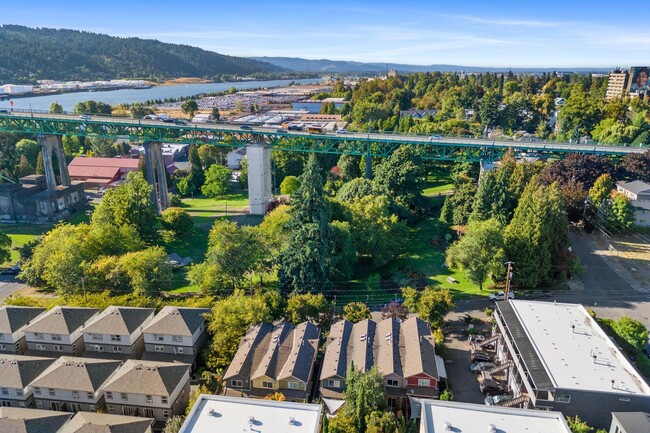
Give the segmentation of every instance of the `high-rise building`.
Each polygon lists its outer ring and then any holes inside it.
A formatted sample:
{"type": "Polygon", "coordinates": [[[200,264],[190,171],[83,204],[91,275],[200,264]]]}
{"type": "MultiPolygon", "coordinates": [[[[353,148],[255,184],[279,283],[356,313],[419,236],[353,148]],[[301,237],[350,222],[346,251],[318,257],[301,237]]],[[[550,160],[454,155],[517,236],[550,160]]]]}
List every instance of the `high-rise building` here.
{"type": "Polygon", "coordinates": [[[620,98],[624,93],[627,87],[628,79],[629,75],[627,70],[615,69],[609,73],[608,84],[606,92],[606,98],[609,99],[616,98],[620,98]]]}

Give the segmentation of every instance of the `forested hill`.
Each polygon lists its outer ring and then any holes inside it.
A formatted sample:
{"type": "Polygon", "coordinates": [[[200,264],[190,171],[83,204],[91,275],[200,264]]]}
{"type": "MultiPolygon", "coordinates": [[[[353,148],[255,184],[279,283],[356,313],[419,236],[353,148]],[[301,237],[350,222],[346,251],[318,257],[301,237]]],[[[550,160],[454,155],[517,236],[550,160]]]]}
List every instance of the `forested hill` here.
{"type": "Polygon", "coordinates": [[[235,75],[282,72],[284,68],[256,60],[223,55],[194,47],[136,38],[122,38],[82,31],[35,28],[13,25],[2,25],[0,29],[0,81],[7,82],[33,81],[40,79],[69,80],[91,80],[124,78],[161,79],[185,77],[197,77],[219,80],[222,74],[235,75]]]}

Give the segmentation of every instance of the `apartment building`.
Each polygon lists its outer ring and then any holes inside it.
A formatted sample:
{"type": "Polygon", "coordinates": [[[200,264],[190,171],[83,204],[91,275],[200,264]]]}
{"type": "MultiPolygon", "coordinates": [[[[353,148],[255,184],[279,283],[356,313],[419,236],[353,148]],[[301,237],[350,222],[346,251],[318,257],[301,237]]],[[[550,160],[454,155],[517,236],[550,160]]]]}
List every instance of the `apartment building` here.
{"type": "Polygon", "coordinates": [[[98,309],[90,308],[57,306],[40,316],[24,328],[29,354],[41,356],[47,355],[56,357],[64,355],[75,356],[80,356],[84,353],[83,337],[82,333],[84,326],[88,321],[99,313],[98,309]]]}
{"type": "Polygon", "coordinates": [[[240,343],[239,349],[224,376],[226,387],[226,395],[238,396],[243,394],[253,397],[264,397],[275,392],[283,393],[287,401],[307,402],[311,389],[311,379],[315,358],[318,350],[320,330],[315,324],[307,321],[295,326],[285,322],[274,325],[266,323],[252,327],[240,343]]]}
{"type": "Polygon", "coordinates": [[[628,81],[629,76],[628,71],[619,69],[615,69],[609,73],[609,75],[606,93],[606,99],[618,98],[622,97],[626,92],[628,81]]]}
{"type": "Polygon", "coordinates": [[[0,432],[5,433],[57,433],[71,418],[72,414],[64,412],[58,412],[47,410],[27,409],[23,408],[5,407],[0,407],[0,432]]]}
{"type": "Polygon", "coordinates": [[[55,433],[152,433],[152,429],[153,419],[148,418],[103,414],[104,413],[79,412],[59,430],[55,433]]]}
{"type": "Polygon", "coordinates": [[[86,356],[93,357],[111,357],[119,359],[139,359],[144,351],[144,342],[143,329],[153,320],[155,311],[151,308],[139,308],[116,306],[110,306],[100,314],[89,321],[83,329],[83,334],[86,356]]]}
{"type": "Polygon", "coordinates": [[[153,418],[159,421],[166,421],[170,416],[183,414],[189,401],[190,387],[190,365],[181,363],[165,363],[152,361],[132,360],[127,360],[103,387],[104,391],[107,413],[153,418]]]}
{"type": "Polygon", "coordinates": [[[14,306],[2,306],[0,309],[0,353],[17,354],[22,354],[27,350],[27,345],[25,337],[24,328],[46,311],[44,308],[38,308],[14,306]]]}
{"type": "Polygon", "coordinates": [[[47,369],[55,360],[51,358],[44,358],[16,355],[0,355],[0,406],[5,407],[34,407],[34,401],[32,389],[29,385],[32,381],[47,369]]]}
{"type": "Polygon", "coordinates": [[[71,412],[104,410],[104,385],[116,372],[122,361],[85,358],[61,357],[51,364],[48,368],[29,384],[33,391],[36,408],[71,412]]]}
{"type": "Polygon", "coordinates": [[[435,344],[429,324],[416,317],[412,317],[402,322],[392,318],[376,321],[369,319],[353,324],[345,320],[335,323],[330,330],[320,376],[320,395],[325,399],[343,400],[346,386],[347,371],[352,366],[366,372],[375,366],[383,377],[387,392],[388,405],[396,409],[404,409],[408,401],[406,396],[419,397],[437,397],[440,391],[440,377],[437,358],[435,352],[435,344]]]}
{"type": "Polygon", "coordinates": [[[584,308],[577,304],[516,300],[496,302],[494,317],[497,325],[495,329],[497,361],[507,376],[507,382],[514,399],[506,403],[534,409],[559,411],[566,416],[578,416],[590,425],[599,428],[609,428],[611,421],[611,412],[625,412],[646,411],[650,405],[650,386],[584,308]]]}

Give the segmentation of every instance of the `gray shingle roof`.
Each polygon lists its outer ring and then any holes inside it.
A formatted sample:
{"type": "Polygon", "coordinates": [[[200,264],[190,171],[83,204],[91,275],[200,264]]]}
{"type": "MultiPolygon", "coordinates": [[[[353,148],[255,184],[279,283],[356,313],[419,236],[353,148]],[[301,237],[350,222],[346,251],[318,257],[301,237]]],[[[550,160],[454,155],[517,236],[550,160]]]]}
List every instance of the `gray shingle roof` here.
{"type": "Polygon", "coordinates": [[[320,335],[320,329],[314,324],[310,322],[303,322],[294,328],[290,337],[291,341],[290,351],[286,360],[277,376],[278,380],[293,378],[299,379],[304,382],[308,382],[318,347],[320,335]]]}
{"type": "Polygon", "coordinates": [[[38,308],[15,306],[2,306],[0,309],[0,333],[10,334],[29,324],[34,319],[41,314],[46,311],[44,308],[38,308]]]}
{"type": "Polygon", "coordinates": [[[56,433],[147,433],[151,431],[151,425],[154,419],[130,416],[114,415],[89,412],[77,412],[71,421],[56,433]]]}
{"type": "Polygon", "coordinates": [[[0,407],[0,432],[5,433],[50,433],[55,432],[69,420],[72,414],[63,412],[44,410],[7,407],[0,407]]]}
{"type": "Polygon", "coordinates": [[[293,331],[293,326],[285,321],[275,326],[272,332],[268,333],[261,344],[257,347],[251,349],[258,353],[254,356],[254,368],[250,375],[251,380],[263,377],[275,378],[277,370],[282,367],[283,362],[278,360],[283,354],[286,360],[286,352],[291,349],[287,345],[290,344],[287,340],[289,333],[293,331]]]}
{"type": "Polygon", "coordinates": [[[374,344],[376,327],[377,323],[369,318],[358,323],[354,324],[348,343],[348,368],[353,363],[356,369],[363,371],[367,371],[371,369],[374,364],[373,346],[374,344]]]}
{"type": "Polygon", "coordinates": [[[407,378],[419,374],[425,374],[433,378],[438,379],[438,372],[435,357],[435,342],[429,324],[417,317],[412,317],[401,323],[403,342],[402,344],[404,356],[402,356],[403,370],[403,377],[407,378]]]}
{"type": "Polygon", "coordinates": [[[46,358],[15,355],[0,355],[0,387],[11,388],[24,388],[30,383],[39,375],[45,371],[55,360],[51,358],[46,358]]]}
{"type": "Polygon", "coordinates": [[[635,194],[646,193],[650,193],[650,184],[644,182],[639,180],[629,182],[622,182],[617,185],[635,194]]]}
{"type": "Polygon", "coordinates": [[[320,380],[336,377],[345,378],[347,370],[348,344],[353,327],[352,323],[346,320],[342,320],[332,325],[326,344],[326,350],[321,371],[320,380]]]}
{"type": "Polygon", "coordinates": [[[120,365],[121,361],[97,359],[85,358],[61,357],[53,363],[40,375],[35,380],[30,383],[30,386],[35,387],[72,390],[86,392],[94,392],[98,390],[117,369],[120,365]]]}
{"type": "Polygon", "coordinates": [[[152,361],[132,360],[127,360],[112,378],[108,381],[104,387],[105,391],[163,396],[170,396],[182,380],[184,376],[190,370],[190,365],[179,363],[165,363],[152,361]]]}
{"type": "Polygon", "coordinates": [[[100,311],[94,308],[72,307],[66,307],[56,306],[47,313],[40,317],[25,328],[25,332],[45,333],[66,335],[72,333],[84,325],[88,320],[100,311]]]}
{"type": "Polygon", "coordinates": [[[143,330],[143,333],[172,335],[191,336],[201,327],[205,320],[204,315],[210,313],[211,310],[206,308],[190,308],[170,306],[165,306],[143,330]]]}
{"type": "Polygon", "coordinates": [[[383,375],[396,375],[403,378],[400,352],[400,348],[403,338],[401,337],[400,326],[398,319],[390,318],[381,321],[377,325],[377,330],[376,339],[378,343],[377,346],[375,364],[379,372],[383,375]]]}
{"type": "Polygon", "coordinates": [[[646,432],[650,432],[650,413],[638,412],[613,412],[612,415],[623,428],[625,432],[629,433],[646,432]]]}
{"type": "Polygon", "coordinates": [[[273,325],[269,323],[263,323],[252,327],[241,340],[237,351],[224,375],[224,379],[227,380],[232,377],[242,374],[248,377],[254,363],[254,355],[258,352],[252,348],[258,348],[262,344],[262,340],[269,335],[270,331],[273,329],[273,325]]]}
{"type": "Polygon", "coordinates": [[[130,335],[149,320],[155,311],[153,308],[137,308],[117,306],[110,306],[103,312],[89,321],[82,332],[87,333],[100,334],[125,335],[130,335]]]}

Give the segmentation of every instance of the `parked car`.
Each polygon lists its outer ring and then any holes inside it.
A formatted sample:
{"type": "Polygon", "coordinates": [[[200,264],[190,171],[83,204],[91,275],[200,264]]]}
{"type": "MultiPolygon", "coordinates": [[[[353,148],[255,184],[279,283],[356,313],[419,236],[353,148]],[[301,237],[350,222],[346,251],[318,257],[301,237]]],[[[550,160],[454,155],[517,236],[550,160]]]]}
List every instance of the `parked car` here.
{"type": "Polygon", "coordinates": [[[491,369],[495,367],[495,364],[491,362],[475,362],[470,365],[470,372],[477,374],[482,371],[486,371],[491,369]]]}
{"type": "Polygon", "coordinates": [[[290,131],[302,131],[302,128],[299,126],[295,125],[291,125],[286,128],[290,131]]]}
{"type": "Polygon", "coordinates": [[[161,122],[168,123],[175,123],[175,119],[171,118],[163,118],[159,120],[163,121],[161,122]]]}
{"type": "MultiPolygon", "coordinates": [[[[493,301],[503,301],[505,298],[505,294],[502,290],[498,292],[494,292],[489,295],[489,299],[493,301]]],[[[515,295],[514,291],[509,291],[508,295],[508,299],[515,299],[515,295]]]]}
{"type": "Polygon", "coordinates": [[[505,391],[501,385],[492,379],[485,379],[480,382],[479,387],[481,392],[487,396],[502,395],[504,391],[505,391]]]}
{"type": "Polygon", "coordinates": [[[275,131],[278,133],[285,133],[288,132],[284,129],[282,128],[280,128],[275,131]]]}
{"type": "Polygon", "coordinates": [[[488,354],[486,352],[480,351],[474,351],[470,354],[470,358],[472,362],[492,362],[492,357],[488,354]]]}
{"type": "Polygon", "coordinates": [[[246,125],[244,125],[240,126],[241,131],[242,130],[246,130],[251,131],[254,129],[250,126],[246,125]]]}
{"type": "Polygon", "coordinates": [[[348,132],[347,130],[342,128],[343,129],[339,129],[335,132],[337,133],[340,134],[347,134],[348,132]]]}
{"type": "Polygon", "coordinates": [[[79,116],[79,119],[82,120],[91,120],[91,116],[84,114],[83,114],[79,116]]]}
{"type": "Polygon", "coordinates": [[[175,119],[174,122],[176,125],[187,125],[188,122],[184,120],[180,119],[175,119]]]}
{"type": "Polygon", "coordinates": [[[9,114],[9,111],[5,109],[0,109],[0,114],[9,114]]]}
{"type": "Polygon", "coordinates": [[[429,140],[431,141],[436,140],[440,140],[442,137],[439,135],[431,135],[433,136],[429,136],[429,140]]]}
{"type": "Polygon", "coordinates": [[[489,406],[495,406],[503,403],[507,401],[512,399],[512,396],[503,394],[499,395],[489,396],[485,398],[485,404],[489,406]]]}

